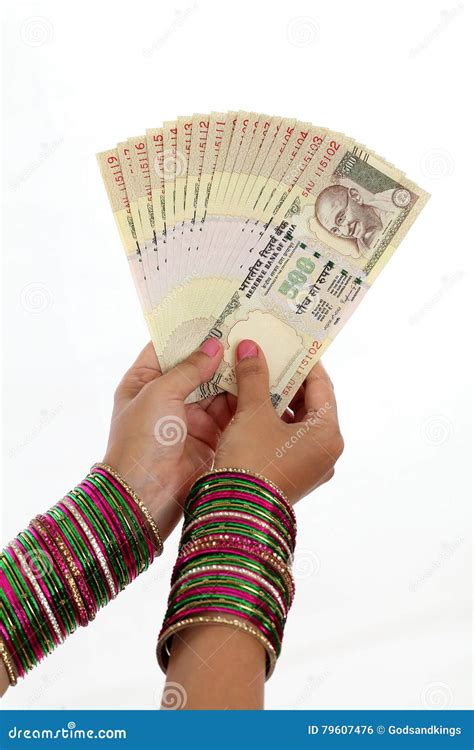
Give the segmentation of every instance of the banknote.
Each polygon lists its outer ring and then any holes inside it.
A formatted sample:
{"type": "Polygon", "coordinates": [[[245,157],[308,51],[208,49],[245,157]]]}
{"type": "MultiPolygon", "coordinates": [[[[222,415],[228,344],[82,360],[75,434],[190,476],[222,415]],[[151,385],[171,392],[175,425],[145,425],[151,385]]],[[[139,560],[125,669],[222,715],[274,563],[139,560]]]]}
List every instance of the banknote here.
{"type": "Polygon", "coordinates": [[[191,249],[194,237],[194,229],[196,218],[197,203],[199,194],[204,155],[206,148],[210,122],[209,115],[195,114],[192,120],[193,132],[190,147],[184,213],[182,246],[181,247],[181,266],[180,279],[186,279],[189,272],[192,272],[191,261],[191,249]]]}
{"type": "Polygon", "coordinates": [[[123,173],[117,149],[111,149],[97,154],[97,160],[113,215],[127,260],[140,304],[151,338],[155,341],[156,336],[153,323],[152,309],[147,289],[145,275],[142,262],[141,253],[123,173]]]}
{"type": "Polygon", "coordinates": [[[310,370],[346,324],[430,197],[400,170],[360,142],[337,131],[295,119],[241,110],[184,116],[146,130],[146,135],[129,139],[98,155],[99,165],[142,308],[160,363],[165,371],[183,359],[209,335],[219,339],[224,346],[224,359],[215,376],[192,395],[191,400],[211,396],[223,390],[237,393],[234,361],[236,344],[245,337],[259,342],[269,363],[271,399],[278,413],[282,415],[310,370]]]}
{"type": "Polygon", "coordinates": [[[191,148],[193,125],[193,116],[179,116],[177,120],[176,155],[175,180],[175,229],[173,251],[176,256],[177,278],[183,278],[183,268],[184,264],[182,250],[184,228],[186,196],[190,153],[191,148]]]}
{"type": "Polygon", "coordinates": [[[277,212],[271,224],[255,246],[255,260],[212,328],[212,334],[225,342],[225,361],[213,382],[221,387],[236,392],[234,362],[235,345],[243,338],[255,338],[268,354],[273,402],[280,413],[285,409],[308,373],[342,328],[389,259],[426,202],[428,195],[383,160],[355,145],[349,139],[328,137],[316,160],[302,175],[277,212]]]}

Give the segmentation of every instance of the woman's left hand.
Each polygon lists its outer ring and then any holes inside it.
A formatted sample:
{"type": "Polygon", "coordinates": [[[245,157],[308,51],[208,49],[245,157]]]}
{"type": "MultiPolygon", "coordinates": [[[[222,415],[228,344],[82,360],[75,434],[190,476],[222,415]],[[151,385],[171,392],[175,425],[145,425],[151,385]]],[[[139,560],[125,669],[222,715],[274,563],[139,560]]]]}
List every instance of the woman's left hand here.
{"type": "Polygon", "coordinates": [[[184,400],[193,390],[212,376],[222,358],[223,350],[219,342],[213,338],[204,342],[200,349],[167,373],[162,375],[153,346],[149,343],[123,378],[116,391],[108,445],[104,461],[117,471],[133,488],[152,514],[163,538],[169,535],[181,516],[183,502],[191,485],[200,474],[210,469],[220,435],[233,416],[226,394],[185,406],[184,400]]]}

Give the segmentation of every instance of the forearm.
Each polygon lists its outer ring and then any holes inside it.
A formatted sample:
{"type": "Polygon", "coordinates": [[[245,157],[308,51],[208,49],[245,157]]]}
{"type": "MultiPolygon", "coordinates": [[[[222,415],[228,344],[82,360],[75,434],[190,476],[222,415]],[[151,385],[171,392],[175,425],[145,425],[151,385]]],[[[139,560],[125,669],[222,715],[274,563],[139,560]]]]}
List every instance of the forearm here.
{"type": "Polygon", "coordinates": [[[0,697],[4,695],[8,688],[10,684],[9,677],[5,666],[3,662],[0,662],[0,697]]]}
{"type": "Polygon", "coordinates": [[[114,471],[98,466],[76,487],[46,513],[36,516],[27,528],[7,545],[0,556],[0,589],[1,609],[0,626],[1,674],[0,689],[3,695],[8,686],[27,673],[80,626],[86,626],[94,619],[98,611],[149,566],[162,549],[162,540],[155,520],[139,497],[114,471]]]}
{"type": "Polygon", "coordinates": [[[236,628],[230,625],[203,625],[190,628],[174,638],[171,653],[162,701],[162,708],[172,707],[175,693],[175,686],[179,686],[179,704],[175,708],[190,709],[208,709],[229,710],[262,709],[264,698],[265,666],[265,651],[262,645],[251,635],[236,628]]]}
{"type": "Polygon", "coordinates": [[[296,527],[293,511],[280,491],[265,479],[242,471],[225,469],[205,475],[194,484],[185,503],[185,517],[178,557],[173,573],[167,611],[157,646],[158,660],[167,677],[163,699],[163,708],[176,697],[176,708],[238,709],[263,708],[263,691],[265,679],[271,675],[280,652],[285,622],[293,598],[294,588],[290,565],[294,549],[296,527]]]}

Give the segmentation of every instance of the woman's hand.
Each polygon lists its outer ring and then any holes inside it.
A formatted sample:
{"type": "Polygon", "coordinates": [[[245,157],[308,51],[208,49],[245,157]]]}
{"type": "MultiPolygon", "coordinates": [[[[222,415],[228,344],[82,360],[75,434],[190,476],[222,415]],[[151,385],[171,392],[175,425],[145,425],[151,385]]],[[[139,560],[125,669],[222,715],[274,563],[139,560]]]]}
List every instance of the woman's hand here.
{"type": "Polygon", "coordinates": [[[236,367],[238,390],[238,399],[235,417],[223,436],[218,448],[215,461],[215,468],[231,467],[244,469],[264,475],[282,489],[292,503],[330,479],[334,473],[334,466],[343,449],[343,440],[340,432],[333,386],[321,363],[316,364],[290,405],[293,413],[279,419],[270,401],[268,371],[264,354],[253,341],[245,340],[238,345],[236,355],[236,367]]]}
{"type": "Polygon", "coordinates": [[[157,523],[162,537],[168,536],[180,518],[183,502],[189,488],[198,475],[211,468],[216,448],[221,432],[229,422],[231,415],[225,394],[195,404],[185,405],[184,400],[194,389],[212,376],[222,358],[222,347],[216,339],[208,339],[200,350],[162,376],[152,344],[148,344],[125,375],[116,391],[108,445],[104,461],[117,471],[132,487],[146,505],[157,523]]]}

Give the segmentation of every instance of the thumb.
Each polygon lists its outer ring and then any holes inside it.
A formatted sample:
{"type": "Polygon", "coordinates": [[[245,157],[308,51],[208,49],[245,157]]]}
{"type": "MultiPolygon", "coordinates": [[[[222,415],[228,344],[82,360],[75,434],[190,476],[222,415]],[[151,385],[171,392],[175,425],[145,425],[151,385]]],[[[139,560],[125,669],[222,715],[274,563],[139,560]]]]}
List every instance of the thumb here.
{"type": "Polygon", "coordinates": [[[210,379],[215,372],[223,356],[223,348],[220,342],[215,338],[212,337],[205,340],[198,350],[194,352],[186,359],[177,365],[160,378],[160,387],[165,388],[169,395],[175,398],[184,399],[188,396],[201,384],[210,379]]]}
{"type": "Polygon", "coordinates": [[[256,408],[263,405],[266,402],[270,403],[269,396],[269,376],[268,369],[264,355],[262,351],[254,341],[250,340],[244,340],[239,343],[236,352],[236,372],[238,392],[237,412],[250,408],[256,408]]]}

